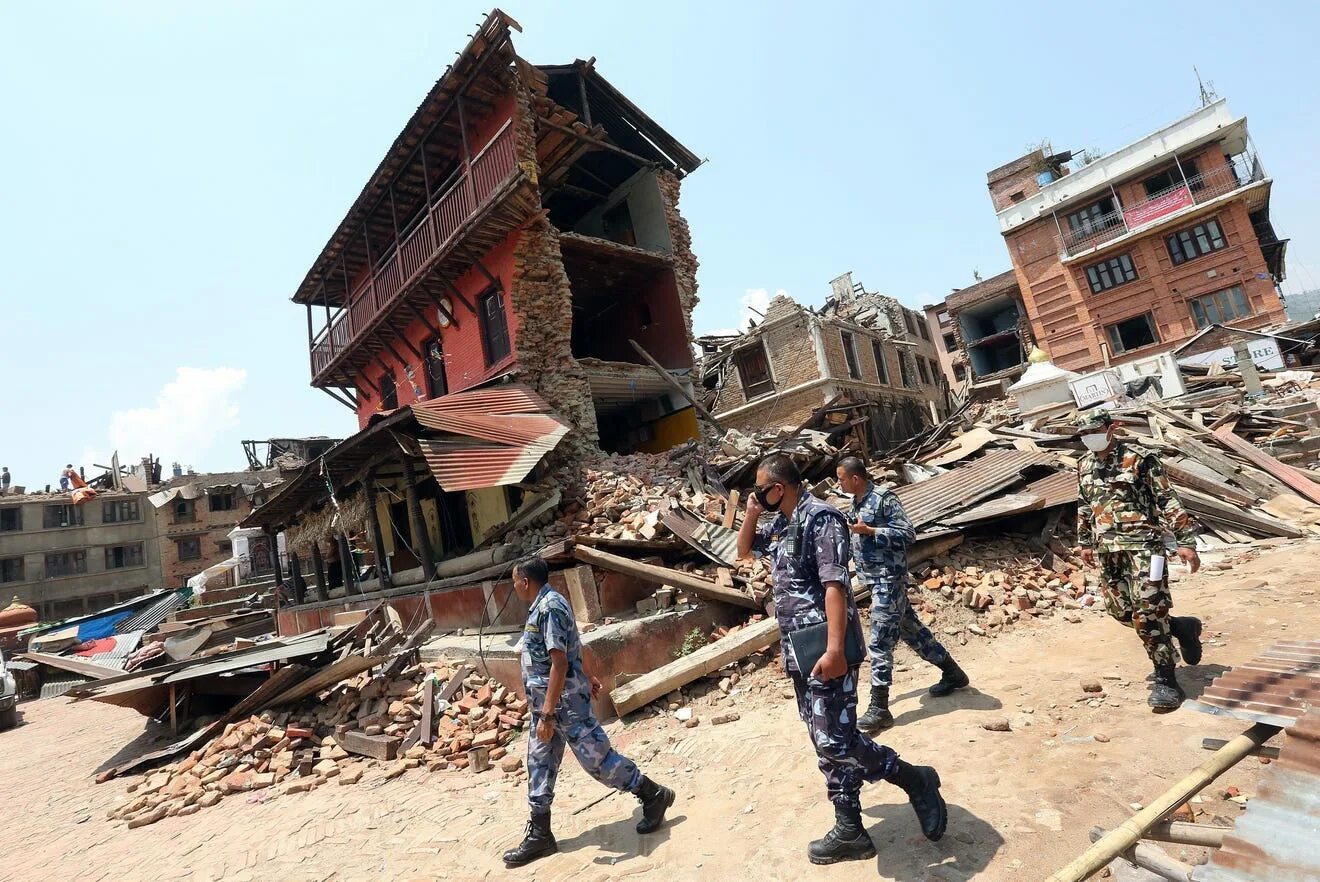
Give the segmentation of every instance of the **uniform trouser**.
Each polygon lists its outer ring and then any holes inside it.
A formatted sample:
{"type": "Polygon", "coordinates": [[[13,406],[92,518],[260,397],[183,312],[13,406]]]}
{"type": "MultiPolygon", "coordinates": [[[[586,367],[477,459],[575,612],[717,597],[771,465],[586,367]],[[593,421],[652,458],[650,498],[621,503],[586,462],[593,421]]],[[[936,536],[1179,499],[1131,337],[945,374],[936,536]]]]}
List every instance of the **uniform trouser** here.
{"type": "Polygon", "coordinates": [[[852,809],[860,809],[859,795],[862,784],[891,778],[897,771],[898,756],[895,751],[868,738],[856,729],[858,667],[852,667],[842,676],[833,680],[821,681],[794,671],[789,672],[796,693],[799,715],[806,724],[818,757],[818,765],[826,780],[828,799],[836,805],[852,809]]]}
{"type": "Polygon", "coordinates": [[[893,651],[900,638],[926,662],[939,666],[948,659],[949,653],[921,621],[909,602],[905,584],[899,580],[887,580],[870,583],[869,587],[871,592],[869,654],[871,665],[871,687],[889,687],[892,683],[893,651]]]}
{"type": "Polygon", "coordinates": [[[536,735],[535,728],[541,717],[540,708],[544,707],[545,687],[525,686],[532,709],[532,729],[528,737],[528,799],[533,816],[550,812],[556,783],[566,744],[570,747],[581,766],[600,783],[620,790],[635,792],[643,776],[636,764],[613,749],[606,734],[592,712],[589,692],[576,690],[562,694],[557,707],[554,732],[549,741],[541,741],[536,735]]]}
{"type": "Polygon", "coordinates": [[[1149,582],[1151,555],[1165,553],[1164,545],[1149,545],[1143,548],[1099,552],[1100,576],[1103,598],[1109,614],[1118,621],[1135,629],[1153,663],[1157,665],[1174,664],[1176,660],[1171,634],[1169,617],[1172,601],[1168,585],[1167,568],[1163,579],[1158,585],[1149,582]]]}

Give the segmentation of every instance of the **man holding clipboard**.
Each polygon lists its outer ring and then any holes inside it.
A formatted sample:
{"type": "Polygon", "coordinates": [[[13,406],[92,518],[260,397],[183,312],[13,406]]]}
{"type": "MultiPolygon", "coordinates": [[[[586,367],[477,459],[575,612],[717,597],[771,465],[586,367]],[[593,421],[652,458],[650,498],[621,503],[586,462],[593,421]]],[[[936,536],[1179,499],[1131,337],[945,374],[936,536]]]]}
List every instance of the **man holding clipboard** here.
{"type": "Polygon", "coordinates": [[[859,796],[862,783],[886,780],[906,791],[927,839],[938,840],[946,830],[947,810],[939,791],[940,778],[933,768],[912,765],[900,759],[892,749],[872,741],[857,730],[857,677],[865,652],[858,613],[848,585],[849,531],[844,514],[805,491],[797,466],[785,455],[775,453],[761,460],[738,539],[739,556],[771,554],[775,612],[780,628],[784,664],[796,692],[799,714],[807,725],[835,812],[835,825],[824,837],[809,844],[808,855],[813,864],[872,858],[876,851],[861,821],[859,796]],[[772,522],[761,528],[757,522],[766,511],[776,513],[772,522]]]}

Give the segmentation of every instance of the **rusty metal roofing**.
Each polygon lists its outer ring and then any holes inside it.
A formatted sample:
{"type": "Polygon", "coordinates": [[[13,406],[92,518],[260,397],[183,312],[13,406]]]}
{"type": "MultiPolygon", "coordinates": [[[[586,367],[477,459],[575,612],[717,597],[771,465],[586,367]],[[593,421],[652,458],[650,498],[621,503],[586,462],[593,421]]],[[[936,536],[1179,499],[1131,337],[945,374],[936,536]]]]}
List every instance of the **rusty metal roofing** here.
{"type": "Polygon", "coordinates": [[[1033,466],[1048,466],[1057,462],[1054,454],[1013,450],[993,450],[978,459],[963,464],[939,476],[894,489],[914,526],[919,529],[940,519],[970,507],[1021,480],[1023,470],[1033,466]]]}
{"type": "Polygon", "coordinates": [[[430,470],[443,490],[454,491],[506,485],[521,481],[543,457],[559,443],[568,430],[568,425],[549,413],[549,406],[525,386],[510,385],[453,394],[410,405],[417,420],[425,428],[445,434],[439,437],[418,438],[418,442],[430,470]]]}
{"type": "Polygon", "coordinates": [[[1279,641],[1259,656],[1226,672],[1215,679],[1196,701],[1187,702],[1189,708],[1209,713],[1226,715],[1252,722],[1259,722],[1289,728],[1313,706],[1320,706],[1320,640],[1305,641],[1279,641]]]}
{"type": "Polygon", "coordinates": [[[1289,728],[1279,757],[1262,775],[1257,792],[1237,820],[1233,830],[1225,835],[1222,847],[1214,851],[1208,864],[1196,868],[1192,878],[1197,882],[1311,882],[1320,878],[1320,711],[1309,711],[1289,728]]]}

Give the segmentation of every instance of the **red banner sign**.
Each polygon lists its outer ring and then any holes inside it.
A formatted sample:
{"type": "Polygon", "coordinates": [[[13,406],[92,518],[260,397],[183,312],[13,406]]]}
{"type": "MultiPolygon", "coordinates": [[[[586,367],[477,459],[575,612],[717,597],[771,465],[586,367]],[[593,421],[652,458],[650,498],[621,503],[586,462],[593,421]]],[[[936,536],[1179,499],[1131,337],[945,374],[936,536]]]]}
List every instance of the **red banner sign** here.
{"type": "Polygon", "coordinates": [[[1145,225],[1192,205],[1193,201],[1190,191],[1184,186],[1151,200],[1144,202],[1133,208],[1124,210],[1124,218],[1129,229],[1145,225]]]}

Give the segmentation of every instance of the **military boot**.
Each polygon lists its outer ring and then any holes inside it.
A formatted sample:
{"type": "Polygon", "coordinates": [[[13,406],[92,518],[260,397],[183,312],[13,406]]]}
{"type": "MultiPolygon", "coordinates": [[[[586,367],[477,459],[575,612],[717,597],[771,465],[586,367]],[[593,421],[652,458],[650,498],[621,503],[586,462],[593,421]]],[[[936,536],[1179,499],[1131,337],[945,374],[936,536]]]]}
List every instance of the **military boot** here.
{"type": "Polygon", "coordinates": [[[849,860],[863,860],[876,856],[876,850],[863,826],[859,808],[835,805],[835,826],[822,837],[809,843],[808,856],[812,864],[829,864],[849,860]]]}
{"type": "Polygon", "coordinates": [[[505,852],[503,858],[507,868],[519,867],[545,856],[558,852],[557,844],[551,832],[551,816],[549,812],[539,815],[533,814],[528,823],[523,841],[515,848],[505,852]]]}
{"type": "Polygon", "coordinates": [[[643,776],[641,783],[634,795],[638,798],[642,806],[643,817],[636,826],[636,832],[643,834],[652,832],[662,825],[666,811],[674,803],[675,795],[673,790],[657,784],[647,777],[643,776]]]}
{"type": "Polygon", "coordinates": [[[946,656],[945,661],[938,666],[943,673],[942,678],[927,691],[931,696],[938,697],[949,694],[958,689],[967,687],[970,683],[969,677],[951,656],[946,656]]]}
{"type": "Polygon", "coordinates": [[[1164,713],[1177,710],[1185,699],[1185,695],[1177,681],[1174,663],[1156,665],[1154,673],[1154,677],[1147,703],[1156,713],[1164,713]]]}
{"type": "Polygon", "coordinates": [[[924,766],[915,766],[898,759],[896,773],[889,779],[907,794],[920,823],[924,835],[931,841],[938,841],[943,835],[947,825],[947,806],[939,791],[940,779],[935,769],[924,766]]]}
{"type": "Polygon", "coordinates": [[[871,733],[881,731],[894,726],[894,718],[888,707],[889,687],[883,686],[873,686],[870,695],[870,704],[867,710],[857,721],[857,726],[860,731],[871,733]]]}
{"type": "Polygon", "coordinates": [[[1169,619],[1171,633],[1177,642],[1183,661],[1188,665],[1196,665],[1200,663],[1202,656],[1202,644],[1200,638],[1202,630],[1202,623],[1200,619],[1193,617],[1184,617],[1174,616],[1169,619]]]}

